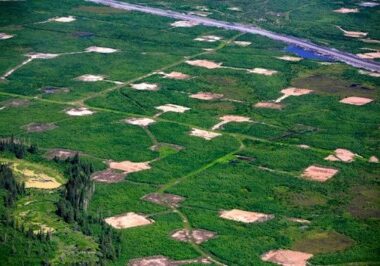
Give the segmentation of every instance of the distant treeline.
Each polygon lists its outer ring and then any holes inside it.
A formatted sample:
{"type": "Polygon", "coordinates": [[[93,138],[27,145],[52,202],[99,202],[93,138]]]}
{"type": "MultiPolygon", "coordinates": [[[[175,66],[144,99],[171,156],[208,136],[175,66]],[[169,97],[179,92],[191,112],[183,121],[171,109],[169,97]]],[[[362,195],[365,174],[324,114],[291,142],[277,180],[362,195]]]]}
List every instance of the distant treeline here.
{"type": "Polygon", "coordinates": [[[19,159],[23,159],[27,153],[35,154],[38,150],[37,146],[33,144],[29,145],[27,145],[22,141],[11,136],[11,137],[4,138],[0,138],[0,152],[8,152],[12,153],[19,159]]]}
{"type": "Polygon", "coordinates": [[[94,171],[92,165],[86,162],[81,161],[77,153],[73,158],[69,158],[65,161],[68,165],[67,170],[68,181],[65,186],[64,190],[60,199],[57,204],[57,214],[63,218],[67,223],[78,225],[84,234],[95,237],[98,241],[102,256],[98,256],[102,265],[107,260],[114,260],[121,254],[121,240],[120,233],[114,230],[101,219],[88,215],[86,211],[90,200],[95,190],[94,182],[91,179],[91,175],[94,171]],[[93,228],[98,228],[100,224],[100,229],[94,230],[93,228]]]}

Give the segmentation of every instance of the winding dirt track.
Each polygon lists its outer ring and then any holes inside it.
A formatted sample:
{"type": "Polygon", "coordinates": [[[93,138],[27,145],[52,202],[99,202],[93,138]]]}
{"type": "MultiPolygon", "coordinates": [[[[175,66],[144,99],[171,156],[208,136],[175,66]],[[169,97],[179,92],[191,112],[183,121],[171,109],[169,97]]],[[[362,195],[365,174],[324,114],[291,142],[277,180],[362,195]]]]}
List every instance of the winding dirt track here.
{"type": "Polygon", "coordinates": [[[140,5],[131,4],[124,2],[112,0],[86,0],[86,1],[104,5],[119,9],[135,11],[182,20],[193,21],[201,24],[207,26],[215,27],[247,33],[260,35],[275,40],[298,46],[305,49],[310,50],[355,67],[365,69],[369,71],[380,73],[380,63],[370,60],[363,59],[355,55],[337,50],[332,48],[321,46],[314,44],[307,40],[281,34],[265,30],[251,25],[247,25],[216,20],[208,18],[167,10],[140,5]]]}

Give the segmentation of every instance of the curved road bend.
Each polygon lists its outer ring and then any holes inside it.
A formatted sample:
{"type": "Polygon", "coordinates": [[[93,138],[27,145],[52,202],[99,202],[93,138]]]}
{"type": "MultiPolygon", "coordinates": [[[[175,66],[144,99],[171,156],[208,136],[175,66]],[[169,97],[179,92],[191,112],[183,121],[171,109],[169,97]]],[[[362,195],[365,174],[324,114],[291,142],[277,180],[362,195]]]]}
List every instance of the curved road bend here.
{"type": "Polygon", "coordinates": [[[374,72],[380,73],[380,63],[370,60],[363,59],[353,54],[348,53],[336,50],[337,49],[317,45],[306,40],[290,36],[280,34],[262,29],[254,26],[237,23],[233,23],[222,21],[212,19],[178,12],[145,6],[141,5],[131,4],[124,2],[113,0],[86,0],[86,1],[109,6],[115,8],[142,12],[165,17],[168,17],[181,20],[193,21],[204,25],[247,33],[255,34],[267,37],[271,39],[283,42],[301,47],[329,57],[333,59],[347,64],[352,66],[374,72]]]}

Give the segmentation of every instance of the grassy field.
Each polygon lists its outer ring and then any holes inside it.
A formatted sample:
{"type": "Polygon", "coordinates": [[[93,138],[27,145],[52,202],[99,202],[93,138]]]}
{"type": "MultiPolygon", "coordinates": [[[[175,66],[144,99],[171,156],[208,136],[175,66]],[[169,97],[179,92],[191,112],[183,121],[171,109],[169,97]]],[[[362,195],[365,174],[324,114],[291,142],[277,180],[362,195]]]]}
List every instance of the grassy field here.
{"type": "MultiPolygon", "coordinates": [[[[28,59],[28,53],[51,53],[59,55],[51,59],[33,59],[0,81],[0,137],[13,137],[38,145],[40,151],[21,160],[0,150],[0,162],[12,164],[22,170],[17,172],[17,180],[29,180],[23,171],[30,170],[53,177],[62,184],[68,180],[62,165],[46,157],[53,148],[79,152],[83,159],[93,163],[96,171],[107,169],[109,161],[149,162],[150,169],[127,174],[119,183],[97,183],[86,214],[101,219],[129,212],[142,214],[154,220],[153,224],[121,230],[122,255],[106,265],[127,265],[130,260],[143,257],[162,255],[174,260],[190,260],[208,256],[214,265],[273,265],[260,259],[262,254],[272,249],[289,249],[312,253],[311,265],[379,265],[380,258],[379,164],[368,162],[371,156],[380,157],[379,141],[380,107],[379,78],[366,75],[347,65],[305,59],[298,62],[283,61],[278,58],[290,54],[284,51],[285,45],[265,38],[199,26],[188,28],[171,27],[172,20],[139,13],[122,11],[77,0],[54,1],[0,1],[0,31],[15,36],[0,41],[0,76],[28,59]],[[219,218],[219,211],[237,209],[275,215],[273,220],[248,224],[219,218]],[[183,229],[204,229],[217,233],[215,238],[201,244],[176,241],[171,236],[174,230],[183,229]],[[223,115],[237,115],[249,118],[250,122],[226,124],[213,132],[221,135],[211,140],[189,135],[193,128],[211,131],[223,115]],[[267,109],[254,107],[259,102],[271,102],[282,96],[281,90],[288,87],[307,88],[313,90],[311,94],[283,99],[281,109],[267,109]],[[327,182],[316,182],[302,178],[303,171],[312,164],[335,169],[339,172],[327,182]],[[181,196],[186,199],[178,206],[162,206],[141,199],[149,193],[168,193],[181,196]],[[356,155],[352,163],[324,160],[338,148],[350,150],[356,155]],[[207,60],[223,64],[221,68],[209,69],[188,65],[187,60],[207,60]],[[372,102],[362,106],[344,104],[339,101],[350,96],[371,98],[372,102]],[[161,112],[155,107],[172,104],[189,108],[185,113],[161,112]],[[223,98],[205,101],[189,97],[200,92],[223,94],[223,98]],[[146,127],[128,124],[124,119],[149,118],[156,122],[146,127]],[[105,54],[84,51],[91,46],[117,48],[117,53],[105,54]],[[132,84],[155,83],[159,89],[154,91],[134,90],[132,84]],[[76,78],[87,74],[104,75],[104,80],[93,82],[80,81],[76,78]],[[71,116],[66,112],[79,107],[86,108],[94,113],[86,116],[71,116]],[[162,74],[175,71],[187,74],[190,78],[181,80],[166,78],[162,74]],[[221,36],[222,40],[212,43],[193,41],[203,35],[221,36]],[[60,23],[46,20],[62,16],[74,16],[76,20],[69,23],[60,23]],[[269,76],[250,73],[253,68],[276,70],[276,74],[269,76]],[[50,130],[34,131],[29,129],[32,124],[53,125],[50,130]],[[305,224],[294,222],[290,218],[307,219],[310,223],[305,224]],[[247,48],[237,45],[235,41],[252,42],[247,48]]],[[[295,35],[358,54],[364,48],[380,49],[377,44],[348,39],[334,25],[340,25],[346,29],[370,32],[368,38],[379,39],[378,8],[360,8],[360,14],[339,14],[331,11],[341,7],[357,7],[356,2],[329,3],[317,0],[311,1],[154,1],[145,0],[136,2],[186,11],[199,11],[199,6],[206,6],[215,18],[256,24],[272,30],[295,35]],[[241,6],[243,11],[232,11],[227,8],[241,6]]],[[[77,263],[97,264],[100,250],[97,237],[84,235],[77,226],[69,224],[56,214],[56,205],[64,188],[49,190],[30,188],[9,211],[12,218],[21,226],[32,229],[53,228],[51,240],[47,243],[29,237],[10,224],[0,223],[0,265],[39,265],[46,260],[53,265],[71,265],[77,263]]],[[[6,192],[0,190],[2,201],[6,192]]],[[[6,211],[0,201],[2,213],[6,211]]]]}

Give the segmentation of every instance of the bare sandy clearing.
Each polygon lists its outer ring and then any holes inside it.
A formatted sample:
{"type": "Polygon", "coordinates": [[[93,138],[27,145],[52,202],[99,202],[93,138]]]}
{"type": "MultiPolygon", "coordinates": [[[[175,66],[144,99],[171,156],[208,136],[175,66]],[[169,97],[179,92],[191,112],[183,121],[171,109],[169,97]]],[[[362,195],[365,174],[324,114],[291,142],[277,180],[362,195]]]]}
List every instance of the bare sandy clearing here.
{"type": "Polygon", "coordinates": [[[175,22],[170,24],[171,26],[176,27],[186,27],[184,28],[193,27],[199,25],[199,23],[195,21],[177,21],[175,22]]]}
{"type": "Polygon", "coordinates": [[[25,126],[26,131],[31,133],[42,132],[48,131],[57,128],[57,126],[53,123],[31,123],[25,126]]]}
{"type": "Polygon", "coordinates": [[[126,173],[132,173],[150,169],[151,168],[149,164],[149,162],[135,162],[127,161],[123,161],[121,162],[110,162],[109,165],[110,168],[122,171],[126,173]]]}
{"type": "Polygon", "coordinates": [[[324,182],[328,180],[338,173],[338,170],[333,168],[321,167],[313,165],[312,165],[307,168],[304,171],[302,175],[304,178],[315,181],[324,182]]]}
{"type": "Polygon", "coordinates": [[[369,162],[372,163],[379,163],[379,159],[375,156],[371,156],[369,159],[369,162]]]}
{"type": "Polygon", "coordinates": [[[207,92],[201,92],[194,94],[190,95],[190,99],[191,98],[202,100],[207,100],[207,101],[219,99],[223,98],[224,95],[223,94],[219,94],[207,92]]]}
{"type": "Polygon", "coordinates": [[[368,38],[364,39],[359,39],[363,42],[368,43],[374,43],[379,44],[380,42],[380,40],[379,40],[368,38]]]}
{"type": "Polygon", "coordinates": [[[141,226],[148,225],[152,223],[154,223],[154,221],[145,217],[144,215],[140,215],[133,212],[130,212],[116,216],[110,217],[105,219],[105,222],[113,227],[117,229],[123,229],[141,226]]]}
{"type": "Polygon", "coordinates": [[[204,36],[198,37],[194,39],[196,41],[207,42],[211,43],[216,42],[222,40],[222,37],[217,36],[213,35],[206,35],[204,36]]]}
{"type": "Polygon", "coordinates": [[[21,170],[17,170],[17,172],[19,172],[28,179],[25,182],[25,187],[28,188],[49,189],[54,189],[59,187],[62,185],[58,182],[57,182],[55,178],[49,176],[43,173],[38,173],[32,170],[28,169],[25,169],[21,170]]]}
{"type": "Polygon", "coordinates": [[[335,154],[330,155],[325,158],[325,160],[334,161],[350,162],[354,161],[354,159],[356,155],[350,151],[345,149],[336,149],[334,153],[335,154]]]}
{"type": "Polygon", "coordinates": [[[190,65],[195,66],[201,67],[209,69],[216,69],[221,67],[222,63],[217,63],[212,61],[206,60],[189,60],[185,62],[190,65]]]}
{"type": "Polygon", "coordinates": [[[377,52],[373,52],[365,53],[357,54],[357,56],[361,57],[359,58],[370,59],[376,59],[380,58],[380,51],[375,51],[377,52]]]}
{"type": "Polygon", "coordinates": [[[357,71],[360,73],[358,74],[367,75],[373,77],[380,77],[380,73],[375,72],[371,72],[362,70],[357,71]]]}
{"type": "Polygon", "coordinates": [[[287,55],[279,57],[276,58],[281,60],[293,62],[298,62],[302,60],[303,60],[303,58],[292,56],[285,56],[287,55]]]}
{"type": "Polygon", "coordinates": [[[309,259],[313,257],[313,255],[311,254],[297,251],[287,250],[272,250],[262,255],[261,258],[263,261],[267,261],[275,263],[279,265],[288,266],[306,266],[309,259]]]}
{"type": "Polygon", "coordinates": [[[14,37],[14,35],[12,35],[4,33],[0,33],[0,40],[4,40],[9,39],[14,37]]]}
{"type": "Polygon", "coordinates": [[[284,95],[275,100],[276,103],[280,103],[283,100],[289,97],[290,96],[296,96],[296,97],[309,94],[313,92],[314,91],[309,89],[297,88],[292,87],[288,88],[281,90],[281,93],[284,95]]]}
{"type": "Polygon", "coordinates": [[[218,123],[212,127],[212,130],[215,130],[220,128],[224,125],[231,122],[243,123],[244,122],[252,122],[250,118],[248,117],[241,116],[237,115],[226,115],[221,117],[220,118],[221,122],[218,123]]]}
{"type": "Polygon", "coordinates": [[[147,83],[143,82],[145,83],[133,84],[131,84],[131,87],[136,90],[149,91],[157,91],[159,89],[157,84],[153,83],[147,83]]]}
{"type": "Polygon", "coordinates": [[[233,209],[231,210],[225,210],[221,211],[219,216],[222,218],[226,219],[245,223],[264,222],[270,220],[274,218],[274,215],[271,215],[262,213],[233,209]]]}
{"type": "Polygon", "coordinates": [[[240,12],[243,10],[239,7],[229,7],[228,10],[239,12],[240,12]]]}
{"type": "Polygon", "coordinates": [[[124,180],[125,174],[125,173],[118,172],[112,169],[107,169],[107,170],[96,172],[91,175],[91,179],[94,180],[98,182],[109,183],[116,183],[124,180]]]}
{"type": "Polygon", "coordinates": [[[158,255],[160,256],[155,256],[140,258],[135,259],[131,260],[128,264],[128,266],[176,266],[190,264],[211,264],[211,262],[206,258],[202,258],[186,260],[175,261],[168,258],[164,256],[158,255]]]}
{"type": "Polygon", "coordinates": [[[359,11],[359,9],[357,8],[342,8],[334,10],[335,13],[340,13],[344,14],[349,13],[358,13],[359,11]]]}
{"type": "Polygon", "coordinates": [[[174,79],[179,80],[185,80],[191,78],[191,76],[180,72],[176,72],[175,71],[168,73],[160,72],[159,74],[163,75],[164,78],[174,79]]]}
{"type": "Polygon", "coordinates": [[[255,68],[253,69],[248,69],[247,71],[250,73],[258,74],[260,75],[271,76],[278,73],[278,71],[266,69],[264,68],[255,68]]]}
{"type": "Polygon", "coordinates": [[[148,118],[128,118],[130,119],[125,119],[124,121],[129,124],[134,125],[145,127],[149,126],[151,124],[155,123],[156,121],[152,119],[148,118]]]}
{"type": "Polygon", "coordinates": [[[114,53],[118,51],[117,49],[110,48],[104,47],[93,46],[86,48],[86,50],[84,51],[89,52],[102,53],[107,54],[114,53]]]}
{"type": "Polygon", "coordinates": [[[236,45],[243,47],[246,47],[252,44],[251,42],[247,41],[234,41],[233,43],[236,45]]]}
{"type": "Polygon", "coordinates": [[[73,16],[69,16],[65,17],[57,17],[49,19],[48,21],[58,22],[63,23],[67,23],[75,21],[77,19],[73,16]]]}
{"type": "Polygon", "coordinates": [[[210,140],[219,136],[221,136],[221,134],[219,133],[212,132],[204,130],[193,128],[192,127],[192,131],[190,133],[191,136],[199,137],[202,138],[206,140],[210,140]]]}
{"type": "Polygon", "coordinates": [[[283,105],[279,103],[271,102],[259,102],[254,105],[257,108],[261,108],[274,109],[279,110],[283,108],[283,105]]]}
{"type": "Polygon", "coordinates": [[[77,80],[87,82],[92,82],[103,81],[105,78],[105,76],[101,75],[86,74],[81,76],[80,76],[75,79],[77,80]]]}
{"type": "Polygon", "coordinates": [[[71,116],[86,116],[94,114],[94,112],[84,107],[79,107],[81,108],[73,108],[66,111],[66,115],[67,114],[71,116]]]}
{"type": "Polygon", "coordinates": [[[373,101],[373,99],[361,97],[351,96],[353,97],[348,97],[341,100],[340,101],[341,103],[353,105],[360,106],[367,104],[373,101]]]}
{"type": "Polygon", "coordinates": [[[153,203],[165,206],[174,207],[178,207],[181,202],[185,200],[185,198],[184,197],[172,194],[162,193],[150,193],[152,194],[145,195],[142,199],[153,203]]]}
{"type": "Polygon", "coordinates": [[[199,245],[200,244],[209,240],[215,237],[216,233],[207,230],[199,229],[194,229],[190,231],[187,229],[182,229],[174,232],[171,236],[174,239],[183,242],[193,242],[199,245]]]}
{"type": "Polygon", "coordinates": [[[65,160],[69,158],[72,158],[79,152],[65,149],[51,149],[53,150],[49,150],[46,154],[46,157],[50,160],[56,158],[60,159],[61,160],[65,160]]]}
{"type": "Polygon", "coordinates": [[[310,224],[312,223],[308,220],[297,218],[288,218],[289,221],[297,223],[306,224],[310,224]]]}
{"type": "Polygon", "coordinates": [[[173,104],[167,104],[165,105],[164,105],[156,107],[155,108],[163,112],[168,112],[183,113],[189,110],[190,110],[190,108],[173,104]]]}
{"type": "Polygon", "coordinates": [[[365,32],[353,31],[347,31],[342,28],[339,26],[336,27],[341,30],[344,34],[344,36],[348,37],[357,38],[362,38],[367,36],[369,34],[365,32]]]}
{"type": "Polygon", "coordinates": [[[305,144],[301,144],[297,146],[301,148],[304,149],[310,149],[310,146],[305,144]]]}
{"type": "Polygon", "coordinates": [[[51,59],[55,58],[59,56],[59,54],[45,53],[30,53],[26,55],[32,59],[51,59]]]}

